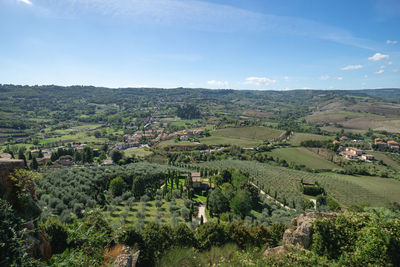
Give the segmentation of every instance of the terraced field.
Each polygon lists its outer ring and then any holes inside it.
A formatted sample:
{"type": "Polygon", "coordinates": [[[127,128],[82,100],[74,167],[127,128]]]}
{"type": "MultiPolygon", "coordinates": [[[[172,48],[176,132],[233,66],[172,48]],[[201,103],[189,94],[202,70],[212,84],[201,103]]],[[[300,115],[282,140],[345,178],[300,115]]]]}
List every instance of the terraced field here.
{"type": "Polygon", "coordinates": [[[260,186],[263,185],[265,190],[268,191],[273,195],[276,190],[278,193],[278,199],[282,201],[284,197],[290,205],[294,200],[297,206],[303,200],[303,196],[298,188],[298,184],[302,179],[306,182],[312,183],[316,181],[322,186],[334,197],[340,202],[346,206],[363,204],[368,204],[372,206],[389,206],[391,202],[400,201],[400,181],[391,179],[363,176],[353,176],[330,173],[311,173],[250,161],[225,160],[227,161],[218,161],[202,163],[200,166],[207,166],[213,168],[234,168],[246,171],[260,186]]]}

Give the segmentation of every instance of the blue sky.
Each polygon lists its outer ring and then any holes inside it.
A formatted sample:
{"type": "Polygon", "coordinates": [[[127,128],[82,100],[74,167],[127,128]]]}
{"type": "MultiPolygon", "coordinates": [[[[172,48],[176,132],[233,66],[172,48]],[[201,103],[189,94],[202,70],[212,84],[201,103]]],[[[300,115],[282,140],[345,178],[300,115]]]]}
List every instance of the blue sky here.
{"type": "Polygon", "coordinates": [[[190,0],[0,0],[0,83],[26,84],[89,85],[113,87],[157,87],[230,88],[234,89],[279,90],[308,88],[315,89],[351,89],[400,87],[400,0],[275,0],[231,0],[194,1],[190,0]]]}

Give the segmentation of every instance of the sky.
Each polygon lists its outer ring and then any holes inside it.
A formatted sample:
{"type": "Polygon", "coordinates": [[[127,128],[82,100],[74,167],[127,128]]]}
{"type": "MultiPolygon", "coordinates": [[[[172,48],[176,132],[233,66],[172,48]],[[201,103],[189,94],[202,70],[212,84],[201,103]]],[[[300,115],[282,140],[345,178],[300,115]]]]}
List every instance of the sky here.
{"type": "Polygon", "coordinates": [[[192,0],[0,0],[0,84],[43,85],[90,85],[116,88],[125,87],[149,87],[172,88],[176,87],[267,90],[400,88],[400,0],[247,0],[210,0],[206,1],[192,0]]]}

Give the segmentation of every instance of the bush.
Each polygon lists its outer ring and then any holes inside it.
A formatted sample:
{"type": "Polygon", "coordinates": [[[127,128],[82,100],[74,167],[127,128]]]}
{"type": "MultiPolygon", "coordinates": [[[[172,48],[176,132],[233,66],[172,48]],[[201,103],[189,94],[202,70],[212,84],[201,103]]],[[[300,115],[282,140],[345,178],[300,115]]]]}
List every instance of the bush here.
{"type": "Polygon", "coordinates": [[[182,223],[173,229],[173,242],[175,246],[182,247],[191,247],[195,246],[195,239],[193,231],[185,224],[182,223]]]}
{"type": "Polygon", "coordinates": [[[124,180],[120,177],[117,177],[110,181],[109,189],[114,197],[122,195],[122,193],[126,190],[127,186],[127,185],[124,180]]]}
{"type": "Polygon", "coordinates": [[[195,234],[196,239],[198,248],[202,250],[206,250],[211,248],[211,246],[220,246],[224,244],[225,242],[225,233],[223,227],[220,225],[212,222],[208,222],[201,225],[200,225],[195,234]]]}
{"type": "Polygon", "coordinates": [[[67,241],[68,233],[66,228],[64,224],[60,222],[57,218],[56,218],[52,216],[45,221],[47,222],[41,223],[39,224],[39,228],[45,235],[49,241],[51,245],[52,253],[54,254],[58,254],[63,252],[67,247],[67,241]]]}
{"type": "Polygon", "coordinates": [[[172,244],[171,235],[172,231],[170,227],[166,225],[160,225],[156,223],[150,222],[144,228],[142,232],[142,236],[144,244],[145,249],[141,253],[139,258],[141,265],[146,266],[150,266],[154,265],[155,261],[160,255],[164,251],[170,248],[172,244]]]}

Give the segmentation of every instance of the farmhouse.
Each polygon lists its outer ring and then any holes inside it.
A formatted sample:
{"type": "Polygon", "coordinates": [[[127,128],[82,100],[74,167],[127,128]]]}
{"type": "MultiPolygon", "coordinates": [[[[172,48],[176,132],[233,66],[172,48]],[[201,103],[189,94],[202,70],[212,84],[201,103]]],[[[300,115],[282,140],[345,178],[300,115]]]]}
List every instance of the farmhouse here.
{"type": "Polygon", "coordinates": [[[352,160],[358,160],[359,158],[363,153],[364,152],[360,149],[359,149],[352,147],[347,147],[339,153],[347,159],[352,160]]]}
{"type": "Polygon", "coordinates": [[[371,161],[374,160],[374,156],[370,154],[364,154],[361,156],[361,160],[367,161],[371,161]]]}
{"type": "Polygon", "coordinates": [[[342,136],[341,138],[340,136],[340,141],[349,141],[350,139],[346,136],[342,136]]]}
{"type": "Polygon", "coordinates": [[[192,184],[193,188],[195,188],[208,189],[209,187],[209,185],[210,184],[201,182],[201,174],[198,172],[195,172],[191,173],[192,180],[192,184]]]}
{"type": "Polygon", "coordinates": [[[399,146],[398,142],[394,141],[388,141],[387,144],[389,148],[393,150],[397,150],[397,151],[399,150],[399,146]]]}

